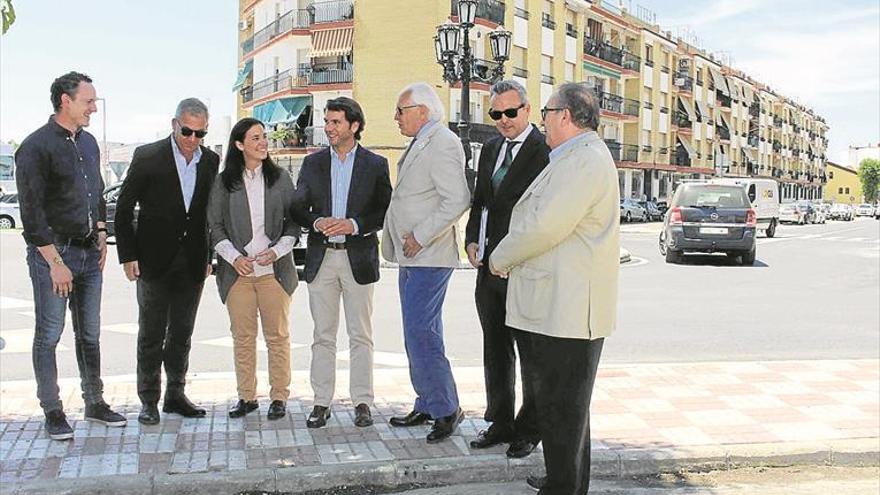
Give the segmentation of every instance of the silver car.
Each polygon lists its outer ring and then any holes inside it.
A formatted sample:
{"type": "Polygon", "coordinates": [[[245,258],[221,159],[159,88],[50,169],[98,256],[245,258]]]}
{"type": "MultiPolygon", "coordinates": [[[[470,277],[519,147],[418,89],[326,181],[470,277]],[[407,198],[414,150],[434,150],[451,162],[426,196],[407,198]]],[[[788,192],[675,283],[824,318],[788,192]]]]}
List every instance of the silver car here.
{"type": "Polygon", "coordinates": [[[635,199],[623,199],[620,203],[620,217],[621,221],[630,222],[637,220],[644,222],[648,220],[648,214],[645,208],[643,208],[635,199]]]}
{"type": "Polygon", "coordinates": [[[6,229],[21,228],[20,210],[17,198],[17,194],[9,194],[3,196],[0,200],[0,229],[6,229]]]}

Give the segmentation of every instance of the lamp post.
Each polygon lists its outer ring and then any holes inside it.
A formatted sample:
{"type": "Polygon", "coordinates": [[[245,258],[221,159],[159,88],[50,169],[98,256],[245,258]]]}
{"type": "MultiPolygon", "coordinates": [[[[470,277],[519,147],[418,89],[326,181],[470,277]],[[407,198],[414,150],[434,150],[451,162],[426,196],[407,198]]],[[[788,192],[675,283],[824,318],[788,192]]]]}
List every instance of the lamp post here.
{"type": "Polygon", "coordinates": [[[109,160],[106,136],[106,98],[97,98],[97,101],[101,101],[103,108],[101,113],[102,117],[102,157],[101,163],[102,167],[102,172],[105,176],[105,180],[109,180],[109,174],[107,171],[109,168],[109,160]]]}
{"type": "MultiPolygon", "coordinates": [[[[459,23],[447,22],[437,27],[437,35],[434,39],[436,62],[443,67],[443,79],[450,84],[461,82],[461,96],[460,119],[458,123],[459,136],[463,144],[466,160],[466,167],[470,166],[471,157],[470,136],[470,83],[473,77],[474,58],[469,38],[470,29],[474,28],[478,1],[476,0],[457,0],[459,23]]],[[[503,78],[504,74],[503,63],[509,59],[511,34],[500,26],[488,35],[493,59],[497,64],[493,69],[488,80],[493,83],[503,78]]]]}

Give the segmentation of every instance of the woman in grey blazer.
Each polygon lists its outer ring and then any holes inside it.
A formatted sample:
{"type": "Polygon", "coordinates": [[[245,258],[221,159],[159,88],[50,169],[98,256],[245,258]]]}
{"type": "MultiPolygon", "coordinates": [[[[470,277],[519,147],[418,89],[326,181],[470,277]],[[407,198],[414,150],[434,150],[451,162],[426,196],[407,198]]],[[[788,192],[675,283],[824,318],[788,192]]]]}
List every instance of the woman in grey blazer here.
{"type": "Polygon", "coordinates": [[[227,305],[234,345],[234,357],[239,401],[229,411],[229,417],[241,417],[259,408],[256,399],[256,340],[258,329],[258,313],[267,347],[271,403],[268,410],[268,419],[277,419],[285,416],[290,382],[290,343],[288,323],[289,305],[298,281],[291,251],[296,241],[299,228],[287,215],[293,200],[294,187],[290,176],[268,158],[268,144],[263,124],[256,119],[246,118],[239,121],[232,129],[223,170],[213,184],[208,214],[211,244],[219,256],[217,283],[221,299],[227,305]]]}

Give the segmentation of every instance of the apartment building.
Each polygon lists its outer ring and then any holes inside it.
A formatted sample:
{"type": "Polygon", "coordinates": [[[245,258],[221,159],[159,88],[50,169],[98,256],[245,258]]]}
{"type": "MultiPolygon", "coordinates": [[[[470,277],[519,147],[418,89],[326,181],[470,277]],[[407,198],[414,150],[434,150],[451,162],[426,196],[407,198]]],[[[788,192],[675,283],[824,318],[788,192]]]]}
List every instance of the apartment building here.
{"type": "MultiPolygon", "coordinates": [[[[556,84],[582,80],[594,88],[601,107],[601,132],[618,165],[621,197],[667,199],[680,181],[715,176],[761,176],[779,180],[783,199],[821,199],[825,173],[826,123],[810,110],[700,49],[660,29],[654,14],[641,7],[633,12],[601,0],[479,0],[475,27],[469,33],[476,60],[470,94],[471,136],[476,149],[496,132],[488,116],[489,78],[494,68],[487,35],[501,25],[512,33],[511,59],[505,64],[505,75],[524,84],[533,103],[532,121],[540,123],[537,108],[545,104],[556,84]]],[[[361,102],[368,120],[362,143],[394,161],[404,149],[407,139],[400,136],[392,115],[399,89],[416,80],[433,84],[447,106],[447,120],[453,129],[460,118],[461,86],[445,84],[435,57],[433,41],[437,25],[458,17],[456,0],[240,0],[240,71],[236,86],[240,115],[254,115],[272,128],[272,155],[282,164],[294,171],[304,155],[326,144],[322,110],[326,100],[343,94],[361,102]]]]}

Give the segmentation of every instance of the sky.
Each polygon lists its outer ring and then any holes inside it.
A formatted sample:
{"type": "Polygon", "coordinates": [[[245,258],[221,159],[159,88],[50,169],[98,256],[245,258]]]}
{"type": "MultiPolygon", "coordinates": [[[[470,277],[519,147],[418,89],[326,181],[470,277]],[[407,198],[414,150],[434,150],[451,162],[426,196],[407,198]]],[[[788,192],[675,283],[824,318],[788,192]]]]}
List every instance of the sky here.
{"type": "MultiPolygon", "coordinates": [[[[73,69],[91,75],[99,95],[107,99],[107,140],[113,142],[148,142],[170,130],[170,119],[179,100],[193,95],[208,103],[213,116],[235,115],[235,96],[231,89],[237,72],[237,0],[90,0],[74,3],[58,0],[14,0],[18,20],[0,40],[0,141],[20,140],[43,123],[51,112],[48,89],[54,77],[73,69]]],[[[849,144],[880,143],[880,2],[874,0],[707,0],[696,2],[661,0],[624,0],[635,11],[637,3],[655,13],[662,29],[698,37],[700,46],[719,55],[781,94],[791,97],[822,115],[830,126],[828,159],[845,164],[849,144]]],[[[101,139],[103,108],[99,105],[99,113],[94,115],[89,130],[101,139]]],[[[357,0],[361,3],[388,1],[406,2],[423,0],[357,0]]]]}

